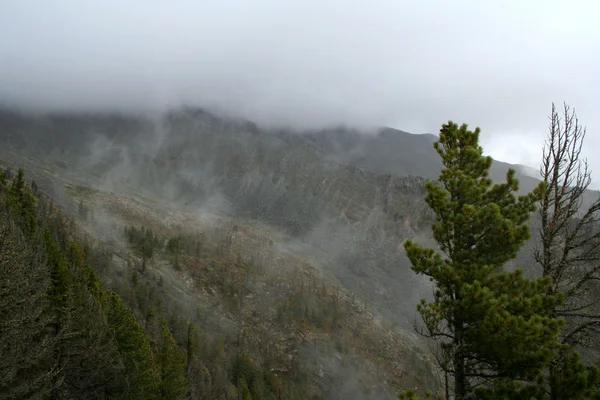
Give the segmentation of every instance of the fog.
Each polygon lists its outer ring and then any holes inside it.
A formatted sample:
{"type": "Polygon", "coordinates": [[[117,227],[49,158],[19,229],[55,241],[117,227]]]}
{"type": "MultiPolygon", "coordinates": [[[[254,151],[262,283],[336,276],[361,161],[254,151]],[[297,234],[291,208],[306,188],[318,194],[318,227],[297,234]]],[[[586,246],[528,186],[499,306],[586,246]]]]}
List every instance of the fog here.
{"type": "MultiPolygon", "coordinates": [[[[300,129],[340,123],[363,126],[386,125],[416,133],[434,132],[448,119],[480,126],[486,151],[500,160],[537,166],[552,101],[572,104],[589,131],[588,140],[589,149],[600,145],[597,89],[600,83],[596,71],[600,70],[600,30],[595,20],[600,4],[590,1],[561,2],[557,1],[423,1],[419,2],[365,1],[226,1],[116,2],[19,0],[0,4],[0,103],[40,110],[156,110],[188,103],[251,119],[263,125],[290,125],[300,129]]],[[[600,164],[591,159],[594,170],[600,170],[600,164]]]]}
{"type": "MultiPolygon", "coordinates": [[[[203,107],[224,115],[247,118],[266,128],[286,126],[299,130],[342,124],[370,131],[373,126],[389,126],[413,133],[437,132],[441,123],[450,119],[481,127],[484,150],[499,160],[537,166],[552,102],[572,104],[588,129],[587,150],[599,146],[600,117],[597,113],[600,63],[600,31],[595,21],[600,4],[588,2],[528,1],[441,1],[401,2],[383,1],[236,1],[100,2],[65,0],[58,2],[24,0],[0,3],[0,105],[36,111],[110,111],[146,113],[149,118],[131,122],[108,117],[95,122],[73,118],[60,121],[18,121],[5,132],[11,140],[32,126],[29,139],[13,153],[26,149],[19,160],[30,159],[34,171],[50,166],[62,179],[103,191],[106,197],[88,196],[98,202],[95,235],[105,240],[122,232],[113,225],[124,212],[168,226],[179,224],[204,229],[214,217],[226,237],[232,224],[249,227],[239,240],[241,247],[279,276],[284,262],[306,260],[324,280],[351,292],[379,322],[411,332],[417,299],[431,294],[429,282],[413,273],[401,245],[409,237],[431,246],[429,210],[423,202],[422,182],[373,174],[349,168],[282,136],[248,133],[247,127],[223,128],[224,122],[207,114],[170,117],[159,112],[184,105],[203,107]],[[121,200],[117,207],[102,206],[115,199],[121,200]]],[[[357,371],[318,348],[302,350],[336,379],[346,379],[339,395],[360,397],[357,371]]],[[[60,181],[53,190],[65,203],[71,199],[60,181]]],[[[394,152],[375,151],[379,160],[398,158],[394,152]]],[[[167,288],[177,284],[175,274],[163,274],[167,288]]],[[[590,159],[591,169],[600,174],[600,161],[590,159]]],[[[177,292],[181,302],[192,304],[191,296],[177,292]]],[[[262,301],[272,301],[270,290],[260,293],[262,301]]]]}

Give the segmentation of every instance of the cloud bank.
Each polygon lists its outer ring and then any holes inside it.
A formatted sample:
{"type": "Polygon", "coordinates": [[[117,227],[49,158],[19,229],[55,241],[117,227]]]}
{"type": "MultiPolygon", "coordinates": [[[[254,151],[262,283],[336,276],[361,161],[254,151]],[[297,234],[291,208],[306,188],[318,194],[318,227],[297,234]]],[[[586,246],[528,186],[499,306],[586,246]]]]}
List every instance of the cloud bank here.
{"type": "Polygon", "coordinates": [[[0,3],[0,103],[40,110],[107,110],[150,111],[187,104],[203,106],[250,119],[264,125],[288,125],[302,129],[340,123],[363,126],[386,125],[417,133],[438,131],[439,125],[449,119],[483,127],[482,138],[486,151],[501,160],[537,165],[552,101],[572,104],[589,131],[588,142],[590,150],[600,144],[599,96],[600,80],[600,29],[594,17],[600,13],[600,3],[589,1],[475,1],[339,1],[214,0],[196,1],[86,1],[64,0],[57,2],[22,0],[0,3]]]}

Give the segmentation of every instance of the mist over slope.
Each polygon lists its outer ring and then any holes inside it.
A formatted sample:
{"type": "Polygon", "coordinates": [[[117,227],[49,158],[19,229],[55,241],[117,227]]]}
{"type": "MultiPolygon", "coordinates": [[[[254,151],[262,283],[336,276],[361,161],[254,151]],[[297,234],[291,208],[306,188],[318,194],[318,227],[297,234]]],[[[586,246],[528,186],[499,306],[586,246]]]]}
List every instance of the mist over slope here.
{"type": "Polygon", "coordinates": [[[376,174],[356,166],[343,164],[331,160],[300,135],[278,135],[262,130],[250,122],[219,117],[198,109],[185,109],[153,116],[101,115],[61,115],[31,116],[3,112],[1,136],[5,149],[54,164],[57,174],[71,174],[86,185],[125,195],[142,195],[187,211],[229,216],[268,225],[285,233],[288,239],[278,244],[310,260],[327,275],[375,306],[388,320],[408,328],[413,322],[415,301],[421,296],[422,280],[413,274],[400,246],[402,240],[418,235],[426,230],[431,220],[431,214],[423,199],[424,178],[376,174]],[[399,292],[406,301],[397,302],[399,292]]]}
{"type": "MultiPolygon", "coordinates": [[[[433,134],[414,134],[390,128],[380,128],[375,133],[366,134],[358,130],[342,128],[309,132],[303,136],[324,154],[330,158],[342,163],[356,165],[378,174],[391,174],[401,176],[418,176],[436,180],[442,167],[440,157],[433,148],[433,143],[437,140],[437,136],[433,134]]],[[[524,173],[523,166],[511,164],[495,160],[490,171],[490,177],[496,182],[504,181],[508,168],[516,169],[521,185],[521,191],[530,191],[540,181],[524,173]]]]}
{"type": "MultiPolygon", "coordinates": [[[[432,215],[424,200],[424,181],[437,178],[442,166],[433,146],[436,136],[431,134],[415,135],[389,128],[382,128],[366,133],[350,128],[333,128],[307,132],[262,129],[250,121],[218,116],[199,108],[184,108],[159,114],[67,114],[29,115],[6,111],[0,112],[0,136],[4,149],[53,163],[59,174],[73,174],[85,184],[116,193],[142,195],[187,211],[224,215],[268,225],[290,236],[281,245],[303,257],[309,258],[329,276],[374,305],[391,321],[410,328],[414,315],[414,303],[419,296],[430,293],[413,272],[401,248],[401,242],[409,237],[429,240],[432,215]],[[398,302],[398,292],[404,301],[398,302]]],[[[522,167],[494,161],[491,178],[502,182],[508,167],[516,167],[523,192],[531,190],[539,181],[521,173],[522,167]]]]}
{"type": "MultiPolygon", "coordinates": [[[[218,116],[198,108],[185,108],[158,114],[67,114],[29,115],[6,111],[0,113],[1,138],[4,149],[55,164],[58,174],[77,171],[73,177],[88,185],[120,194],[138,194],[188,211],[229,216],[266,224],[289,235],[282,246],[310,259],[327,274],[358,295],[373,303],[389,320],[409,328],[414,315],[414,301],[428,291],[411,270],[400,243],[411,236],[428,240],[432,215],[424,201],[424,179],[436,179],[442,166],[433,146],[436,135],[415,135],[388,128],[382,128],[371,134],[348,128],[325,129],[318,131],[266,130],[249,121],[218,116]],[[398,302],[397,293],[402,293],[403,302],[398,302]]],[[[491,178],[501,182],[510,164],[495,161],[491,178]]],[[[518,173],[523,192],[530,190],[539,181],[518,173]]]]}
{"type": "MultiPolygon", "coordinates": [[[[154,214],[159,210],[171,210],[189,225],[204,218],[228,218],[234,232],[239,228],[262,239],[247,244],[252,254],[262,254],[261,246],[289,254],[315,269],[325,278],[374,310],[384,329],[398,329],[411,337],[418,299],[432,295],[429,281],[413,274],[401,244],[409,238],[435,247],[430,231],[433,215],[424,201],[426,179],[436,179],[442,166],[433,147],[436,135],[415,135],[388,128],[365,132],[349,128],[333,128],[307,132],[263,129],[250,121],[218,116],[201,109],[185,108],[158,114],[59,114],[35,115],[0,110],[0,164],[5,160],[34,172],[36,182],[52,191],[56,198],[65,198],[64,205],[74,207],[66,192],[76,186],[92,189],[86,200],[89,204],[102,203],[100,193],[107,198],[114,194],[117,203],[129,203],[139,209],[135,199],[142,199],[146,213],[154,214]]],[[[539,181],[522,173],[532,173],[519,166],[494,161],[491,178],[502,181],[508,168],[514,167],[521,182],[521,191],[529,191],[539,181]]],[[[531,241],[510,266],[521,266],[532,274],[531,241]]],[[[327,353],[322,360],[335,356],[327,353]]]]}

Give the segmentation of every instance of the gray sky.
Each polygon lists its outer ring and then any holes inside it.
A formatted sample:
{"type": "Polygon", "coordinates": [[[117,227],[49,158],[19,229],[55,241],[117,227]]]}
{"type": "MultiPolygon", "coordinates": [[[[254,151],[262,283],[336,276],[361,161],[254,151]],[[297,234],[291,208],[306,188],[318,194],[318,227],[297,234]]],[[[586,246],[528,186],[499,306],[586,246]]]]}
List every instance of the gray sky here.
{"type": "MultiPolygon", "coordinates": [[[[600,148],[600,25],[596,22],[600,11],[599,1],[487,0],[356,1],[346,0],[207,0],[201,1],[115,0],[5,0],[0,2],[0,102],[56,109],[76,108],[157,109],[186,103],[220,108],[265,124],[289,124],[302,128],[342,122],[361,125],[386,125],[416,133],[435,132],[448,119],[480,126],[485,150],[493,156],[506,161],[537,165],[551,103],[566,101],[575,107],[582,122],[588,127],[587,149],[600,148]]],[[[600,160],[591,160],[592,166],[600,175],[600,160]]]]}

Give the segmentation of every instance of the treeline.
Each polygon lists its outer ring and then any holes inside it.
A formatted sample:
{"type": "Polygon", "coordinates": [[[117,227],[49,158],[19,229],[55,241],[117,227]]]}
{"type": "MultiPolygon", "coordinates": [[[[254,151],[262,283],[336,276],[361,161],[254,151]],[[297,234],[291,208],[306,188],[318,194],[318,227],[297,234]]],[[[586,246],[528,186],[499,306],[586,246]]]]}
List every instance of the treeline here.
{"type": "MultiPolygon", "coordinates": [[[[224,338],[210,336],[181,313],[170,314],[171,305],[164,300],[157,283],[133,270],[123,276],[112,263],[111,252],[96,245],[78,230],[74,221],[63,214],[48,197],[38,192],[34,182],[26,183],[23,170],[14,176],[11,171],[0,171],[0,396],[4,399],[246,399],[301,399],[296,389],[257,364],[247,355],[227,347],[224,338]],[[114,291],[104,288],[98,275],[114,275],[110,285],[114,291]]],[[[158,240],[150,231],[131,229],[127,235],[143,256],[151,257],[158,240]]]]}

